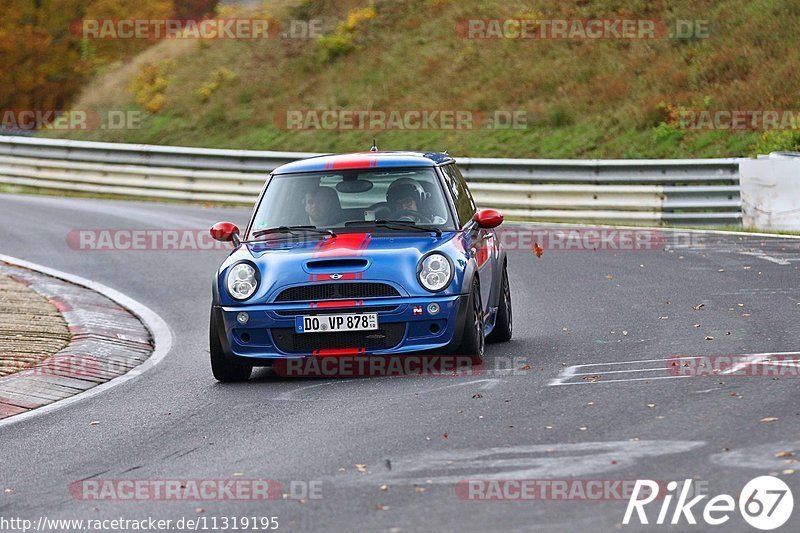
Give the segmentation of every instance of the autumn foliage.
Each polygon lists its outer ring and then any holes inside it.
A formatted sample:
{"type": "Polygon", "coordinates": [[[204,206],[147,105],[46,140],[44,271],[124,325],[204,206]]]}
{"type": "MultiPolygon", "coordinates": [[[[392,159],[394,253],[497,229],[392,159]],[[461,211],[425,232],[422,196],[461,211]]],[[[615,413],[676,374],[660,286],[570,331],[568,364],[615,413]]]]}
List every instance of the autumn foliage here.
{"type": "Polygon", "coordinates": [[[90,77],[103,72],[104,68],[126,60],[150,45],[153,41],[121,40],[91,40],[82,38],[79,29],[83,19],[155,19],[174,18],[178,19],[201,18],[213,15],[219,0],[0,0],[3,16],[0,20],[0,66],[4,80],[0,87],[0,109],[66,109],[90,77]]]}

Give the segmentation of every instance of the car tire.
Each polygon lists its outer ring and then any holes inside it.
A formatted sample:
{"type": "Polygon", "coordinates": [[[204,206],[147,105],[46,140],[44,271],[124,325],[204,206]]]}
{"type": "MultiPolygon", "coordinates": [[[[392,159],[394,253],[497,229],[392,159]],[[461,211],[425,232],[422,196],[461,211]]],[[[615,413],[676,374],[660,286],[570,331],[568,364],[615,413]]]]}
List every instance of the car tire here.
{"type": "Polygon", "coordinates": [[[210,320],[209,331],[209,347],[212,372],[216,380],[223,383],[248,381],[252,373],[252,366],[240,364],[230,361],[225,357],[219,337],[217,324],[215,316],[212,309],[210,320]]]}
{"type": "Polygon", "coordinates": [[[469,296],[467,315],[465,319],[464,330],[461,344],[458,350],[458,355],[469,356],[473,365],[478,365],[483,363],[484,357],[485,341],[484,332],[484,319],[483,308],[480,293],[480,286],[477,278],[473,283],[471,292],[469,296]]]}
{"type": "Polygon", "coordinates": [[[507,342],[512,338],[513,324],[510,287],[506,265],[504,265],[501,283],[501,292],[495,324],[493,330],[487,337],[487,342],[507,342]]]}

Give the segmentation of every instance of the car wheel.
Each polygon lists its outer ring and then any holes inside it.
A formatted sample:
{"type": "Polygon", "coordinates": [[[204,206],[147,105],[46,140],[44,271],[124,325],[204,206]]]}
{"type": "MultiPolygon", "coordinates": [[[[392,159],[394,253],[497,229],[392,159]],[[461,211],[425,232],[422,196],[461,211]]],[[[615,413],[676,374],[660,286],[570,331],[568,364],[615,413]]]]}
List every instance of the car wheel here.
{"type": "Polygon", "coordinates": [[[218,336],[218,329],[216,319],[212,310],[210,319],[209,334],[209,348],[212,371],[215,378],[219,381],[224,383],[229,382],[241,382],[249,379],[252,372],[252,366],[239,364],[230,361],[226,359],[218,336]]]}
{"type": "Polygon", "coordinates": [[[507,267],[504,264],[501,285],[502,294],[501,295],[494,327],[487,339],[490,342],[508,342],[512,337],[513,326],[510,285],[508,279],[507,267]]]}
{"type": "Polygon", "coordinates": [[[460,355],[470,356],[473,364],[477,365],[483,362],[485,344],[484,329],[484,316],[480,292],[480,288],[478,280],[474,280],[469,299],[469,310],[467,314],[462,341],[458,353],[460,355]]]}

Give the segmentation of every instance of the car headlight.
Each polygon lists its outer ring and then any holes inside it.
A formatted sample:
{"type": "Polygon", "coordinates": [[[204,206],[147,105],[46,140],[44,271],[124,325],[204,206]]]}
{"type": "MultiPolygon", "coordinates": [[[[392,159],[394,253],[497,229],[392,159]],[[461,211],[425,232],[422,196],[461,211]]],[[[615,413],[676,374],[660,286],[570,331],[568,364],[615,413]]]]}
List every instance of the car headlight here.
{"type": "Polygon", "coordinates": [[[432,253],[423,257],[418,266],[418,278],[421,285],[427,290],[433,292],[437,292],[446,288],[452,280],[453,274],[453,268],[449,259],[441,253],[432,253]]]}
{"type": "Polygon", "coordinates": [[[237,264],[230,268],[227,277],[226,283],[229,294],[235,299],[240,300],[245,300],[251,297],[255,292],[258,286],[258,278],[256,270],[251,264],[242,262],[237,264]]]}

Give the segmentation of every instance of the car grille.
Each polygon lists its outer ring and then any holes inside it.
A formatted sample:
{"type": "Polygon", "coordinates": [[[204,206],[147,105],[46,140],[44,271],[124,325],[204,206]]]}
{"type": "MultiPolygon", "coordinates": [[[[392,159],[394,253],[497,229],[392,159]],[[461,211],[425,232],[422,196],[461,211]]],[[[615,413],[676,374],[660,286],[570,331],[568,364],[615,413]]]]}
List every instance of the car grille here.
{"type": "Polygon", "coordinates": [[[381,283],[359,282],[357,283],[337,283],[311,284],[289,288],[281,292],[275,300],[276,302],[299,301],[309,301],[343,299],[377,298],[386,297],[396,297],[400,296],[397,290],[390,285],[381,283]]]}
{"type": "Polygon", "coordinates": [[[352,348],[383,349],[392,348],[401,342],[405,333],[406,324],[401,322],[382,324],[378,330],[349,332],[325,333],[296,333],[292,328],[276,328],[271,330],[275,345],[281,350],[288,353],[309,353],[319,349],[352,348]]]}

